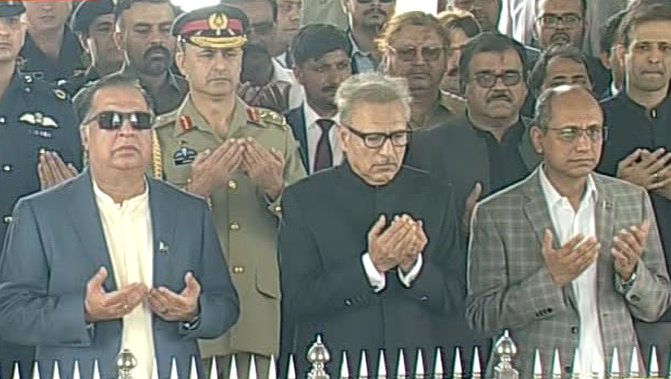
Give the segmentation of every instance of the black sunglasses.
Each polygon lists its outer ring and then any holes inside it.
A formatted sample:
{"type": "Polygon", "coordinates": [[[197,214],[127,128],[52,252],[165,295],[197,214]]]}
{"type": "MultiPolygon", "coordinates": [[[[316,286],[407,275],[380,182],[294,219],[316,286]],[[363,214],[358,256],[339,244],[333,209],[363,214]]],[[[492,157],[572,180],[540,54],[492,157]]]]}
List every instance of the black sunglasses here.
{"type": "Polygon", "coordinates": [[[87,124],[93,121],[97,121],[99,128],[105,130],[115,130],[120,129],[125,121],[129,122],[133,129],[138,130],[147,130],[152,128],[154,117],[151,113],[145,112],[131,112],[103,111],[91,117],[82,124],[87,124]]]}

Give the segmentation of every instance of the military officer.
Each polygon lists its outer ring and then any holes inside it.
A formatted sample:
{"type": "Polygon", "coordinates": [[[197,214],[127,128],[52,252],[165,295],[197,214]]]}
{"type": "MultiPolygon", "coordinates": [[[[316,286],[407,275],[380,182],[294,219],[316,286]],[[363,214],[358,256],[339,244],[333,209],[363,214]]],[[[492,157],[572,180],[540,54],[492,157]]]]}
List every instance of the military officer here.
{"type": "MultiPolygon", "coordinates": [[[[23,43],[27,25],[22,21],[21,16],[25,9],[21,1],[0,1],[0,40],[4,41],[0,48],[0,247],[2,244],[8,224],[12,222],[11,213],[15,202],[21,197],[53,184],[71,175],[73,168],[66,166],[65,161],[81,169],[81,152],[79,135],[74,113],[65,93],[59,90],[55,90],[45,82],[18,71],[16,67],[16,60],[23,43]]],[[[13,361],[20,360],[25,364],[22,377],[29,377],[28,372],[32,358],[32,349],[2,342],[0,335],[0,365],[2,365],[2,377],[10,379],[13,361]]]]}
{"type": "Polygon", "coordinates": [[[90,57],[90,64],[86,71],[77,74],[66,81],[58,84],[61,88],[73,97],[83,86],[100,78],[101,75],[105,75],[119,70],[123,62],[123,55],[112,39],[115,27],[114,18],[114,0],[98,0],[96,1],[84,1],[78,4],[71,17],[70,24],[71,29],[77,36],[90,57]]]}
{"type": "Polygon", "coordinates": [[[292,183],[305,175],[293,134],[282,116],[270,110],[251,107],[235,95],[241,73],[242,47],[246,43],[247,17],[241,10],[221,4],[190,11],[178,17],[172,25],[172,33],[178,37],[176,61],[189,83],[190,91],[182,105],[175,111],[159,117],[155,129],[160,146],[161,164],[156,167],[168,181],[209,199],[218,233],[241,302],[241,315],[239,321],[228,333],[214,340],[200,341],[202,358],[217,357],[222,377],[228,377],[227,368],[232,354],[236,354],[238,371],[241,378],[246,377],[250,356],[254,353],[260,377],[266,377],[270,355],[278,356],[279,336],[280,296],[276,240],[276,231],[281,210],[279,203],[284,186],[292,183]]]}

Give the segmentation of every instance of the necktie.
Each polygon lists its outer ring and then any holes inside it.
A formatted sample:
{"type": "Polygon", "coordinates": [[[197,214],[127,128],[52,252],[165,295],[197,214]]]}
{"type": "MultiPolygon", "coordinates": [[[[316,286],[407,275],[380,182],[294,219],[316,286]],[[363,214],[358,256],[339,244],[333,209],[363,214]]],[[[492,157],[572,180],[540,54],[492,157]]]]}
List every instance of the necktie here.
{"type": "Polygon", "coordinates": [[[320,119],[316,121],[318,126],[322,129],[322,133],[318,141],[317,146],[314,163],[314,172],[331,167],[333,163],[332,160],[332,148],[330,142],[329,133],[334,124],[334,121],[327,119],[320,119]]]}

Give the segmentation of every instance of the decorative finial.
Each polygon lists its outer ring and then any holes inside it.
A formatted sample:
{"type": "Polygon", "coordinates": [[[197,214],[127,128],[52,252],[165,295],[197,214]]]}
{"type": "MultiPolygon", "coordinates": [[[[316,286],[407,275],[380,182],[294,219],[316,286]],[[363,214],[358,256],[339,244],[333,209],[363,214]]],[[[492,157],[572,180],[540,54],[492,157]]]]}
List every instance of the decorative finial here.
{"type": "Polygon", "coordinates": [[[473,362],[472,366],[471,377],[473,379],[481,379],[482,377],[482,372],[478,346],[475,346],[473,352],[473,362]]]}
{"type": "Polygon", "coordinates": [[[514,357],[517,353],[517,348],[509,334],[509,330],[505,330],[503,335],[496,343],[494,349],[495,353],[498,358],[498,364],[494,367],[495,379],[519,379],[519,373],[512,365],[514,357]]]}
{"type": "Polygon", "coordinates": [[[118,354],[116,362],[117,370],[120,379],[133,379],[133,370],[137,367],[138,363],[137,359],[129,349],[125,348],[118,354]]]}
{"type": "Polygon", "coordinates": [[[386,379],[387,377],[386,364],[385,354],[385,350],[380,348],[380,352],[378,362],[377,378],[380,379],[386,379]]]}
{"type": "Polygon", "coordinates": [[[415,379],[425,379],[425,373],[423,357],[422,350],[418,348],[417,353],[416,360],[415,375],[415,379]]]}
{"type": "Polygon", "coordinates": [[[360,361],[358,378],[361,379],[368,379],[369,377],[369,373],[368,368],[366,351],[362,349],[360,361]]]}
{"type": "Polygon", "coordinates": [[[620,379],[622,374],[620,368],[619,356],[618,352],[617,347],[614,347],[613,352],[610,370],[610,375],[609,375],[611,379],[620,379]]]}
{"type": "Polygon", "coordinates": [[[551,379],[562,379],[562,375],[561,364],[558,349],[555,349],[554,352],[553,356],[552,371],[551,379]]]}
{"type": "Polygon", "coordinates": [[[444,372],[442,353],[441,349],[438,347],[437,349],[436,347],[435,360],[434,375],[434,379],[443,379],[445,373],[444,372]]]}
{"type": "Polygon", "coordinates": [[[318,334],[315,342],[308,350],[307,360],[311,363],[312,367],[308,375],[308,379],[330,379],[330,377],[325,370],[325,364],[331,360],[330,353],[322,341],[321,335],[318,334]]]}
{"type": "Polygon", "coordinates": [[[340,371],[340,379],[350,379],[350,374],[348,364],[347,352],[344,349],[342,352],[342,357],[340,371]]]}
{"type": "Polygon", "coordinates": [[[455,351],[452,375],[453,379],[462,379],[463,377],[463,370],[462,366],[460,348],[456,346],[455,351]]]}

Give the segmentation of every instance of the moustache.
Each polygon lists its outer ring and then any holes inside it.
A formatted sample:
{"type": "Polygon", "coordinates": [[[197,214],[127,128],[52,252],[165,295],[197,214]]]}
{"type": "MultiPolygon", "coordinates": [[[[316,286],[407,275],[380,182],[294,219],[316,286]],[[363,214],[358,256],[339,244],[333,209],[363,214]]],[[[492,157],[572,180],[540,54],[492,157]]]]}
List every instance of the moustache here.
{"type": "Polygon", "coordinates": [[[170,53],[168,49],[166,47],[162,46],[153,46],[146,50],[144,54],[144,58],[147,59],[152,55],[156,53],[159,53],[165,57],[170,57],[170,53]]]}
{"type": "Polygon", "coordinates": [[[377,8],[373,8],[364,12],[364,16],[367,16],[373,14],[377,14],[386,17],[387,15],[387,13],[381,9],[377,8]]]}
{"type": "Polygon", "coordinates": [[[570,36],[567,33],[563,32],[557,32],[551,35],[550,41],[553,43],[558,42],[569,43],[571,40],[570,36]]]}
{"type": "Polygon", "coordinates": [[[507,94],[503,92],[496,92],[487,98],[487,102],[490,103],[494,101],[503,101],[512,102],[512,98],[507,94]]]}

